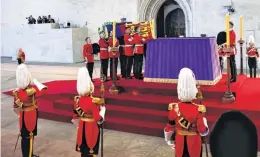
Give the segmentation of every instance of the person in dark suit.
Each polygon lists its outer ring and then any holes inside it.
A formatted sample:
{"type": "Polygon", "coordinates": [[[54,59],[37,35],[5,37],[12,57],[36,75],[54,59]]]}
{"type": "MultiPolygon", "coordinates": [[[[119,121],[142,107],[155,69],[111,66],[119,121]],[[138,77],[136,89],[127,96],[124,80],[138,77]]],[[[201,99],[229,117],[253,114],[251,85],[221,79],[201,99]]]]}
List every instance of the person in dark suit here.
{"type": "Polygon", "coordinates": [[[38,25],[39,24],[42,24],[43,20],[42,22],[42,19],[40,15],[37,20],[38,25]]]}
{"type": "Polygon", "coordinates": [[[33,16],[31,15],[27,18],[28,20],[28,24],[36,24],[36,22],[35,18],[31,17],[33,16]]]}

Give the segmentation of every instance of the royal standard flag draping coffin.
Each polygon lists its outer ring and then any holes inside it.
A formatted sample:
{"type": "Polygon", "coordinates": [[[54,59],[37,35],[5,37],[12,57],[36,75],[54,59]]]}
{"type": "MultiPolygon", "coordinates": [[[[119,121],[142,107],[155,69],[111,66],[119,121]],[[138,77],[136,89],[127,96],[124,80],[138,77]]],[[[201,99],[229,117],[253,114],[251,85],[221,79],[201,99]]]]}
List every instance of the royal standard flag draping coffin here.
{"type": "MultiPolygon", "coordinates": [[[[116,37],[119,38],[123,36],[124,36],[125,29],[126,27],[130,27],[131,29],[131,35],[134,35],[135,33],[135,27],[137,27],[139,26],[141,30],[141,35],[144,37],[153,37],[154,39],[154,23],[152,22],[146,21],[148,22],[132,23],[134,22],[117,23],[116,24],[116,37]]],[[[102,27],[99,28],[98,32],[104,31],[106,35],[106,38],[108,38],[109,34],[109,32],[111,32],[113,28],[113,23],[111,22],[105,22],[102,27]]]]}

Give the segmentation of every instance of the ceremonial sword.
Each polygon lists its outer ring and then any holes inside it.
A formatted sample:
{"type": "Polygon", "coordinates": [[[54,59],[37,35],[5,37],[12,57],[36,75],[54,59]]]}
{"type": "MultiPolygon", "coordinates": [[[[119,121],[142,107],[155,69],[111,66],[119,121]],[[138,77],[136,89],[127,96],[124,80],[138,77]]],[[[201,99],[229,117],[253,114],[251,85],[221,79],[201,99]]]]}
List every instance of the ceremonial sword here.
{"type": "Polygon", "coordinates": [[[13,155],[15,155],[16,147],[17,149],[18,142],[20,135],[20,133],[19,133],[17,138],[16,143],[14,148],[13,155]]]}
{"type": "MultiPolygon", "coordinates": [[[[202,101],[203,97],[202,92],[199,85],[197,86],[198,90],[198,94],[197,97],[200,101],[201,106],[202,105],[202,101]]],[[[207,140],[207,136],[208,135],[204,136],[204,141],[206,152],[206,157],[208,157],[208,153],[207,140]]]]}

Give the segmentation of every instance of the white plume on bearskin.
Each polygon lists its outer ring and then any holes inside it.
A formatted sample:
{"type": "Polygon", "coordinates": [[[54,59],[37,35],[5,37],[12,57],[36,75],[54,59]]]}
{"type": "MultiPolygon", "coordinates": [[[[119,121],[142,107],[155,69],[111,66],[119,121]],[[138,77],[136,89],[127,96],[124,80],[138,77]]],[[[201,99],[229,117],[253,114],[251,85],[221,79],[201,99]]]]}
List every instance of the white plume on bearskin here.
{"type": "Polygon", "coordinates": [[[18,66],[16,70],[16,79],[18,88],[24,89],[29,86],[32,82],[31,74],[26,65],[25,64],[22,64],[18,65],[18,66]]]}
{"type": "Polygon", "coordinates": [[[248,43],[250,44],[254,44],[255,42],[253,34],[252,36],[251,34],[248,38],[248,43]]]}
{"type": "Polygon", "coordinates": [[[86,67],[81,67],[83,68],[80,68],[78,72],[77,83],[77,90],[79,95],[84,95],[88,93],[93,93],[94,91],[94,86],[91,79],[89,75],[89,73],[86,67]]]}
{"type": "Polygon", "coordinates": [[[198,90],[196,86],[196,81],[195,76],[191,69],[187,68],[182,68],[184,69],[181,69],[179,74],[177,87],[178,97],[182,102],[189,102],[196,98],[196,97],[198,90]]]}

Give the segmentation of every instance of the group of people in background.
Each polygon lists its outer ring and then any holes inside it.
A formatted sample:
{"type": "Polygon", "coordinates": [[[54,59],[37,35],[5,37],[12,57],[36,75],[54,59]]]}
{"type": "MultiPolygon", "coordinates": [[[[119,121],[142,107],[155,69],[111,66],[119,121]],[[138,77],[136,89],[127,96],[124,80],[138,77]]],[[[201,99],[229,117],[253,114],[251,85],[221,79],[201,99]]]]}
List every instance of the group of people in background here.
{"type": "MultiPolygon", "coordinates": [[[[100,38],[98,43],[99,47],[101,64],[101,73],[103,76],[104,81],[108,81],[108,69],[110,66],[110,77],[112,79],[121,79],[117,75],[117,70],[119,59],[120,57],[121,74],[122,78],[128,79],[132,79],[131,72],[133,68],[134,77],[137,79],[143,79],[142,71],[144,54],[145,50],[144,47],[147,42],[152,37],[143,37],[140,33],[140,27],[135,27],[135,34],[133,35],[130,34],[131,30],[128,26],[125,29],[125,34],[123,40],[120,41],[116,38],[115,48],[113,44],[113,40],[112,36],[114,31],[111,31],[108,39],[105,38],[105,32],[99,32],[100,38]],[[113,59],[115,59],[115,68],[113,74],[113,59]],[[109,63],[110,61],[110,65],[109,67],[109,63]]],[[[86,65],[88,69],[91,79],[93,78],[94,58],[93,47],[90,37],[85,38],[86,43],[83,47],[83,57],[86,62],[86,65]]]]}
{"type": "Polygon", "coordinates": [[[36,22],[35,18],[31,15],[25,19],[28,19],[28,24],[34,24],[38,23],[36,24],[51,23],[55,23],[55,20],[50,16],[52,15],[48,15],[48,17],[46,16],[41,16],[43,17],[39,16],[36,22]]]}

